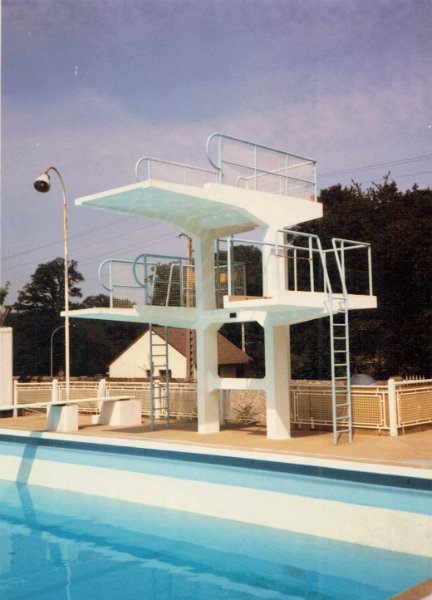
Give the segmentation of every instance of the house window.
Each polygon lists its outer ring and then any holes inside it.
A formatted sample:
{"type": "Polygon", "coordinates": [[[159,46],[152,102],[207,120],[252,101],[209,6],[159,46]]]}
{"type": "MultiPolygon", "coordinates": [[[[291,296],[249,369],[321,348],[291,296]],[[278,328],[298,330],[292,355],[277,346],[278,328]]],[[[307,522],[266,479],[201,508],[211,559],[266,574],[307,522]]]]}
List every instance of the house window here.
{"type": "MultiPolygon", "coordinates": [[[[161,369],[160,371],[159,369],[159,378],[161,379],[165,379],[166,377],[166,371],[165,369],[161,369]]],[[[168,379],[171,380],[172,376],[171,369],[169,369],[168,372],[168,379]]]]}

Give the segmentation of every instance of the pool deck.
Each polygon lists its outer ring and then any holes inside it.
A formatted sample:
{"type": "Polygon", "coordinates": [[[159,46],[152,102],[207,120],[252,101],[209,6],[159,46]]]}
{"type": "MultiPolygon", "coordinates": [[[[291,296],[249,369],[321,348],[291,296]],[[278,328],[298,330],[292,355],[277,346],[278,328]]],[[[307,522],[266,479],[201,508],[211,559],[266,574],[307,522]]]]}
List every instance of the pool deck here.
{"type": "MultiPolygon", "coordinates": [[[[365,430],[355,431],[352,444],[343,436],[335,447],[332,433],[325,431],[294,430],[292,438],[287,440],[267,440],[264,426],[253,425],[224,428],[217,434],[197,434],[196,423],[188,423],[172,421],[168,429],[166,423],[156,424],[154,432],[150,430],[149,423],[144,421],[142,426],[125,428],[113,427],[92,424],[90,416],[81,414],[79,418],[79,432],[65,435],[102,438],[106,444],[109,440],[116,444],[129,441],[151,443],[152,441],[171,445],[194,446],[201,449],[210,448],[219,450],[242,451],[277,454],[287,458],[291,456],[315,459],[324,459],[348,461],[378,465],[389,465],[432,470],[432,427],[409,431],[396,437],[365,430]]],[[[39,432],[46,432],[46,417],[44,414],[0,419],[0,429],[39,432]]]]}

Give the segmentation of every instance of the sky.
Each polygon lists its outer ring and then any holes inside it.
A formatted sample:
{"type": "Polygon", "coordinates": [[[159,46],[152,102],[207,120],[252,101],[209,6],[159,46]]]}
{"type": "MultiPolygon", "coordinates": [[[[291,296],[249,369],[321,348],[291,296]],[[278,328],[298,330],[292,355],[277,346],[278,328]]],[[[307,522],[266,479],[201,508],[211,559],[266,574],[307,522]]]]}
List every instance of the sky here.
{"type": "Polygon", "coordinates": [[[12,282],[7,302],[13,302],[39,264],[63,255],[62,194],[54,176],[50,194],[41,195],[33,189],[33,180],[51,164],[59,168],[65,184],[69,210],[69,254],[85,277],[82,287],[84,296],[103,292],[97,281],[97,265],[107,257],[132,259],[144,252],[186,255],[185,240],[168,225],[73,206],[75,198],[135,182],[134,165],[140,156],[151,156],[207,167],[205,143],[208,136],[216,131],[316,159],[319,189],[338,183],[360,182],[365,188],[389,173],[403,191],[416,183],[425,188],[432,185],[432,0],[2,0],[2,152],[0,285],[12,282]]]}

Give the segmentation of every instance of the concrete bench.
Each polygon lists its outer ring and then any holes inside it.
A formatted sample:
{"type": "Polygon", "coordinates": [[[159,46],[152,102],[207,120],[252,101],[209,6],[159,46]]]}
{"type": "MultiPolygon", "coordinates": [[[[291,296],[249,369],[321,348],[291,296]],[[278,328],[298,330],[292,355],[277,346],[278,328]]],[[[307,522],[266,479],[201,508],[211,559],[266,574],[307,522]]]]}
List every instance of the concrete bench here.
{"type": "Polygon", "coordinates": [[[108,396],[106,397],[100,397],[77,399],[67,401],[55,402],[39,402],[4,406],[0,406],[0,411],[6,411],[23,409],[46,408],[47,420],[47,430],[61,432],[74,432],[78,431],[78,405],[83,403],[96,402],[100,407],[100,414],[96,415],[93,422],[96,424],[123,427],[136,426],[141,424],[141,402],[130,396],[108,396]]]}

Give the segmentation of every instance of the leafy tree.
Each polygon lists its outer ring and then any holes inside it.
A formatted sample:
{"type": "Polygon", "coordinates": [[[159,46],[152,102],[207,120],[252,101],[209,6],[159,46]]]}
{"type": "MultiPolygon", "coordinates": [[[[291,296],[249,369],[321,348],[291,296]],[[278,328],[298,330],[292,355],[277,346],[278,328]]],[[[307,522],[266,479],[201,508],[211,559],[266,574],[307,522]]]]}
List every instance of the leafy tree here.
{"type": "MultiPolygon", "coordinates": [[[[14,372],[18,375],[37,375],[48,374],[50,370],[51,335],[55,328],[63,324],[63,320],[60,316],[60,312],[64,309],[64,262],[62,258],[56,258],[48,262],[39,264],[29,281],[18,294],[17,302],[13,306],[13,311],[9,319],[14,329],[14,372]]],[[[77,269],[77,262],[72,260],[69,264],[69,287],[70,297],[76,298],[81,296],[81,290],[75,285],[83,281],[83,277],[77,269]]],[[[61,362],[64,366],[63,345],[61,345],[61,362]]],[[[54,341],[56,349],[60,349],[57,336],[54,341]]]]}
{"type": "MultiPolygon", "coordinates": [[[[338,184],[322,191],[320,199],[324,206],[324,218],[303,225],[300,229],[318,235],[326,248],[330,245],[332,236],[370,242],[372,246],[374,292],[378,300],[378,309],[369,311],[351,311],[349,315],[351,356],[353,371],[366,372],[378,378],[386,378],[394,374],[417,374],[429,376],[432,362],[430,341],[432,252],[430,232],[431,228],[432,189],[421,190],[416,186],[402,193],[394,182],[385,177],[383,182],[363,191],[357,183],[345,188],[338,184]]],[[[313,377],[329,377],[329,358],[324,361],[319,357],[328,355],[328,326],[324,330],[318,321],[292,327],[293,352],[297,360],[293,375],[306,372],[313,377]],[[313,338],[318,344],[318,354],[302,362],[300,357],[308,354],[313,338]]],[[[366,263],[358,264],[360,255],[353,252],[347,275],[350,290],[358,293],[359,276],[366,271],[366,263]]]]}
{"type": "MultiPolygon", "coordinates": [[[[62,258],[57,258],[46,263],[39,264],[31,279],[18,294],[18,298],[14,306],[15,311],[19,313],[32,314],[38,313],[49,315],[58,316],[64,308],[64,262],[62,258]]],[[[83,276],[77,271],[77,262],[73,260],[69,262],[68,270],[69,286],[69,298],[82,297],[81,289],[75,285],[84,280],[83,276]]]]}
{"type": "Polygon", "coordinates": [[[0,306],[4,305],[4,303],[10,288],[10,282],[8,281],[2,286],[0,286],[0,306]]]}

